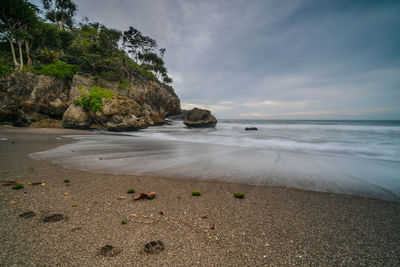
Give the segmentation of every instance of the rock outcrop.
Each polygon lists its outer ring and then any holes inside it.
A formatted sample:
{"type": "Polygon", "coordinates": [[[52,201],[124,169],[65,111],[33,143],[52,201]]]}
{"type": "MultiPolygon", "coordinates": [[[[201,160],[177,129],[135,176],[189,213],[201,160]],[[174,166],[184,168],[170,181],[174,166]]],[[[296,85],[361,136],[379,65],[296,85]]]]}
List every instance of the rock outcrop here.
{"type": "Polygon", "coordinates": [[[214,127],[217,123],[217,119],[213,116],[209,110],[194,108],[187,113],[184,120],[184,124],[189,127],[214,127]]]}
{"type": "Polygon", "coordinates": [[[27,72],[15,72],[0,80],[0,124],[11,124],[15,126],[29,126],[32,122],[50,119],[63,120],[63,126],[71,128],[88,128],[90,124],[102,121],[103,126],[116,131],[124,129],[140,129],[152,125],[159,125],[164,123],[166,116],[177,114],[181,112],[179,99],[171,87],[149,78],[133,77],[128,81],[129,85],[121,86],[120,82],[111,82],[101,78],[96,78],[89,75],[76,74],[72,79],[63,79],[45,75],[38,75],[27,72]],[[106,103],[103,112],[95,116],[88,115],[86,111],[79,107],[72,105],[75,98],[80,96],[80,86],[99,86],[113,91],[116,95],[123,96],[133,101],[135,104],[129,101],[120,99],[114,101],[114,105],[126,105],[135,110],[131,112],[125,110],[117,112],[106,103]],[[147,113],[145,117],[143,112],[147,113]]]}
{"type": "Polygon", "coordinates": [[[95,120],[108,129],[112,131],[119,131],[136,130],[146,128],[153,123],[150,117],[151,111],[141,106],[134,101],[126,97],[122,96],[117,96],[107,100],[103,100],[103,111],[90,112],[91,115],[95,120]]]}
{"type": "Polygon", "coordinates": [[[62,126],[65,128],[79,128],[84,129],[89,128],[92,123],[92,120],[88,113],[82,106],[78,106],[74,104],[71,104],[66,111],[63,116],[62,122],[62,126]]]}

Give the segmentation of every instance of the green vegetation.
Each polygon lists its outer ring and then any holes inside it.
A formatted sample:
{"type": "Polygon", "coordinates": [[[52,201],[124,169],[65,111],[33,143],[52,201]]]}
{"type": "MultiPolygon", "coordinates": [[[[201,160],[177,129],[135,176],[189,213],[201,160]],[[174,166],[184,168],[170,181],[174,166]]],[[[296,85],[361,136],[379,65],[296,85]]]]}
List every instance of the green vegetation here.
{"type": "Polygon", "coordinates": [[[64,183],[70,183],[70,179],[64,179],[64,183]]]}
{"type": "Polygon", "coordinates": [[[195,190],[193,191],[192,192],[192,196],[200,196],[201,195],[199,191],[195,190]]]}
{"type": "Polygon", "coordinates": [[[131,83],[125,80],[123,80],[119,82],[118,86],[118,90],[132,89],[132,87],[131,83]]]}
{"type": "Polygon", "coordinates": [[[127,223],[127,221],[126,220],[122,220],[121,223],[123,225],[127,223]]]}
{"type": "Polygon", "coordinates": [[[129,89],[129,81],[134,79],[153,79],[168,84],[172,82],[163,59],[165,52],[165,48],[159,49],[155,40],[143,34],[137,29],[131,26],[125,31],[108,28],[100,23],[85,21],[77,24],[72,22],[78,9],[72,0],[40,0],[40,8],[27,0],[2,0],[0,7],[0,59],[0,77],[3,77],[14,71],[32,71],[39,74],[53,75],[62,78],[71,79],[76,72],[85,73],[114,82],[119,82],[118,90],[129,89]]]}
{"type": "Polygon", "coordinates": [[[21,184],[16,184],[12,186],[12,189],[16,190],[24,188],[25,187],[21,184]]]}
{"type": "Polygon", "coordinates": [[[78,68],[77,66],[66,63],[60,60],[56,60],[52,63],[48,65],[43,66],[40,70],[34,69],[34,72],[38,74],[44,74],[51,75],[55,76],[59,78],[72,78],[75,73],[77,72],[78,68]]]}
{"type": "Polygon", "coordinates": [[[29,182],[28,181],[27,186],[32,186],[32,182],[29,182]]]}
{"type": "Polygon", "coordinates": [[[79,105],[84,107],[88,110],[95,111],[102,111],[103,109],[103,99],[106,101],[110,99],[111,97],[115,96],[115,94],[107,89],[96,86],[92,87],[85,87],[81,88],[81,97],[76,98],[74,101],[74,105],[79,105]]]}
{"type": "Polygon", "coordinates": [[[0,78],[2,78],[6,76],[10,73],[14,71],[15,70],[11,67],[6,65],[7,64],[3,61],[5,60],[0,60],[0,78]]]}
{"type": "Polygon", "coordinates": [[[156,195],[154,194],[150,195],[146,195],[146,198],[149,199],[154,199],[156,195]]]}
{"type": "Polygon", "coordinates": [[[127,192],[129,194],[135,193],[135,190],[133,189],[128,189],[127,192]]]}
{"type": "Polygon", "coordinates": [[[237,193],[234,193],[234,196],[237,198],[241,198],[239,199],[244,198],[244,194],[239,192],[235,192],[237,193]]]}

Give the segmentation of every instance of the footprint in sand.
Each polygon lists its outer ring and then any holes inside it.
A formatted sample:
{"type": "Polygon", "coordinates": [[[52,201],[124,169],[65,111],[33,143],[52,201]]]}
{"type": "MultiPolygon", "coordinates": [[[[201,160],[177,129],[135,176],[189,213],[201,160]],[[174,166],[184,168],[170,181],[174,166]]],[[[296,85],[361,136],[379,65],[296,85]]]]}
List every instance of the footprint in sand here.
{"type": "Polygon", "coordinates": [[[64,215],[62,214],[53,214],[49,216],[45,216],[47,217],[43,218],[43,222],[55,222],[60,221],[64,219],[64,215]]]}
{"type": "Polygon", "coordinates": [[[99,253],[101,256],[108,257],[113,257],[119,254],[122,250],[112,246],[113,245],[106,245],[102,247],[101,247],[99,251],[99,253]]]}
{"type": "Polygon", "coordinates": [[[150,254],[156,253],[161,251],[165,249],[164,245],[163,244],[160,240],[156,241],[150,241],[150,242],[145,244],[144,251],[150,254]]]}
{"type": "Polygon", "coordinates": [[[36,213],[32,211],[29,211],[25,212],[19,215],[19,217],[24,218],[31,218],[37,215],[36,214],[36,213]]]}

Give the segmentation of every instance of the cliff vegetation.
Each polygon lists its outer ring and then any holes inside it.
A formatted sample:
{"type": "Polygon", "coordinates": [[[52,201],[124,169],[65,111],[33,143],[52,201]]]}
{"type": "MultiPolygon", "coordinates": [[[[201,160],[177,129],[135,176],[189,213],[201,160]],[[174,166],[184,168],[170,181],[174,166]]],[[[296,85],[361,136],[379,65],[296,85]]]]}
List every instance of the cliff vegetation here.
{"type": "Polygon", "coordinates": [[[172,81],[163,59],[166,49],[159,47],[156,41],[132,26],[124,31],[113,29],[96,22],[90,22],[87,18],[77,23],[74,18],[78,6],[71,0],[41,0],[39,7],[26,0],[1,0],[0,9],[0,122],[10,122],[15,125],[25,126],[40,119],[61,119],[68,107],[74,103],[83,107],[85,112],[94,111],[102,111],[104,97],[121,96],[131,99],[155,118],[160,118],[180,112],[180,102],[171,85],[172,81]]]}

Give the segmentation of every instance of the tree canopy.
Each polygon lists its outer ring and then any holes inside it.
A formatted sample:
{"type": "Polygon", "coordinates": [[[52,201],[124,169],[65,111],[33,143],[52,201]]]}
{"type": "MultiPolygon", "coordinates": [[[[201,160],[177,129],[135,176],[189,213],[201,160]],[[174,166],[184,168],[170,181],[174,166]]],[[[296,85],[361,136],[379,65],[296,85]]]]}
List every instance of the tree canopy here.
{"type": "Polygon", "coordinates": [[[0,7],[0,55],[3,59],[0,75],[5,75],[11,68],[15,71],[27,70],[42,74],[49,74],[67,78],[71,78],[74,72],[85,72],[112,81],[118,81],[122,83],[135,78],[157,79],[161,82],[168,84],[173,81],[168,75],[163,58],[165,51],[165,47],[158,50],[158,43],[150,37],[143,34],[132,26],[123,32],[109,28],[99,23],[94,23],[87,20],[74,25],[74,16],[78,8],[72,0],[41,0],[42,10],[26,0],[2,0],[0,7]],[[44,17],[39,16],[43,13],[44,17]]]}

